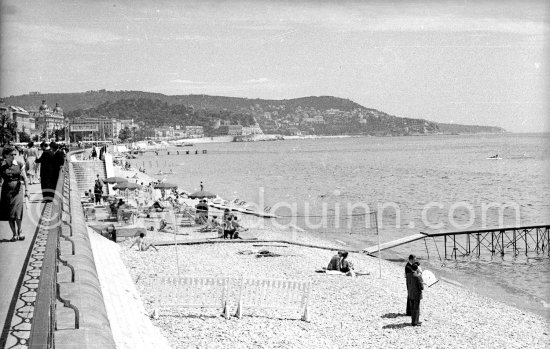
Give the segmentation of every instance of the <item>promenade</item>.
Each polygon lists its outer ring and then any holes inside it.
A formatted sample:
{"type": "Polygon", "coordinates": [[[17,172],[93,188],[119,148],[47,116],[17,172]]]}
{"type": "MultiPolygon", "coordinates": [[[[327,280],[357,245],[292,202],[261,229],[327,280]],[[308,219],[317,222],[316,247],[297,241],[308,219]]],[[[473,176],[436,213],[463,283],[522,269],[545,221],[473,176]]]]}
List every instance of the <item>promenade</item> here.
{"type": "MultiPolygon", "coordinates": [[[[52,208],[52,203],[43,204],[40,184],[29,186],[29,205],[24,209],[23,229],[24,241],[11,242],[12,234],[8,222],[0,222],[0,288],[1,292],[0,303],[0,317],[2,321],[2,333],[0,341],[0,348],[28,348],[32,327],[37,288],[40,282],[48,231],[39,227],[41,217],[46,217],[52,208]]],[[[143,307],[142,301],[128,272],[120,258],[118,246],[97,234],[88,228],[92,255],[99,280],[109,323],[116,348],[169,348],[168,343],[157,328],[152,325],[143,307]]],[[[86,336],[87,330],[74,330],[66,318],[66,308],[57,301],[56,314],[58,321],[58,329],[54,334],[56,347],[74,347],[74,335],[86,336]]],[[[81,317],[83,321],[91,319],[97,315],[88,313],[85,302],[81,310],[81,317]]],[[[61,268],[58,283],[66,278],[66,273],[61,268]]],[[[90,347],[90,343],[83,339],[84,347],[90,347]]],[[[81,274],[75,276],[78,280],[85,276],[81,274]]]]}
{"type": "Polygon", "coordinates": [[[36,285],[31,279],[37,277],[36,273],[28,269],[29,262],[33,262],[32,270],[35,261],[30,259],[38,230],[37,225],[44,207],[39,183],[29,187],[29,208],[24,210],[23,229],[24,241],[11,242],[12,234],[8,222],[0,222],[0,287],[1,291],[0,302],[0,318],[2,322],[2,332],[0,340],[0,348],[11,348],[21,344],[25,344],[30,334],[30,322],[33,312],[33,307],[27,305],[34,301],[35,297],[29,285],[36,285]]]}

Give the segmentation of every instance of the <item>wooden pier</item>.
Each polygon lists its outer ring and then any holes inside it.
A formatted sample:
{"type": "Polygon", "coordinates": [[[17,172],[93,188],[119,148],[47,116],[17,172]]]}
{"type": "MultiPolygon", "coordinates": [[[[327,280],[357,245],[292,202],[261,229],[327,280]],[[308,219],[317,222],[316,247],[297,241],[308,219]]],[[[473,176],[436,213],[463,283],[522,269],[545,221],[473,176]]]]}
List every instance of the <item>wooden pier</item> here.
{"type": "Polygon", "coordinates": [[[376,252],[395,247],[401,245],[405,244],[422,239],[423,239],[428,235],[424,233],[419,233],[395,240],[386,243],[380,244],[380,248],[376,245],[370,247],[363,250],[364,253],[371,254],[376,253],[376,252]]]}
{"type": "Polygon", "coordinates": [[[550,225],[539,225],[533,226],[501,228],[481,230],[435,233],[425,234],[429,237],[443,237],[444,243],[444,253],[445,259],[459,256],[481,255],[482,251],[489,252],[493,255],[498,254],[503,255],[507,252],[516,255],[522,252],[526,254],[530,252],[541,253],[545,253],[550,257],[550,225]]]}
{"type": "Polygon", "coordinates": [[[489,252],[493,255],[498,254],[503,256],[506,253],[511,253],[515,256],[521,253],[525,253],[534,252],[538,254],[546,254],[550,257],[550,225],[537,225],[535,226],[513,227],[478,230],[431,233],[419,233],[382,244],[369,247],[363,250],[363,252],[370,254],[422,239],[432,238],[437,247],[436,238],[443,238],[444,259],[475,255],[479,257],[482,252],[489,252]]]}

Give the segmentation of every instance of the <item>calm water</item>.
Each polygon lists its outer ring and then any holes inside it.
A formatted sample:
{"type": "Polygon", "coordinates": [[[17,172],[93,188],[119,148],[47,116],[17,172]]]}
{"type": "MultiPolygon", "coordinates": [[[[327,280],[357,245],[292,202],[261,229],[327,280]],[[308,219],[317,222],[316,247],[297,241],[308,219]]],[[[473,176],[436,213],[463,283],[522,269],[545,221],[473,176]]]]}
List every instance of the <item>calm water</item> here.
{"type": "MultiPolygon", "coordinates": [[[[140,156],[134,163],[146,166],[148,173],[173,170],[167,179],[190,191],[197,189],[202,180],[207,189],[227,199],[238,199],[274,207],[278,215],[321,215],[323,209],[332,214],[336,211],[345,216],[349,211],[346,205],[361,203],[381,213],[378,225],[381,243],[419,232],[470,230],[487,227],[550,224],[550,180],[550,135],[501,135],[405,137],[383,138],[376,137],[293,140],[270,142],[209,144],[170,149],[171,156],[163,152],[157,157],[151,154],[140,156]],[[486,159],[497,152],[504,159],[498,160],[486,159]],[[194,149],[207,149],[209,153],[194,155],[194,149]],[[191,150],[193,155],[183,155],[185,150],[191,150]],[[295,206],[294,211],[281,206],[295,206]]],[[[442,261],[442,240],[431,239],[402,246],[383,253],[383,257],[397,261],[413,252],[421,257],[426,268],[435,269],[440,276],[457,281],[479,292],[545,315],[549,317],[550,262],[548,257],[534,253],[491,257],[490,253],[454,260],[442,261]]],[[[354,223],[353,235],[341,231],[328,233],[322,229],[308,229],[303,220],[297,220],[298,225],[316,234],[346,242],[350,248],[364,248],[377,242],[372,223],[365,229],[363,221],[354,223]]]]}

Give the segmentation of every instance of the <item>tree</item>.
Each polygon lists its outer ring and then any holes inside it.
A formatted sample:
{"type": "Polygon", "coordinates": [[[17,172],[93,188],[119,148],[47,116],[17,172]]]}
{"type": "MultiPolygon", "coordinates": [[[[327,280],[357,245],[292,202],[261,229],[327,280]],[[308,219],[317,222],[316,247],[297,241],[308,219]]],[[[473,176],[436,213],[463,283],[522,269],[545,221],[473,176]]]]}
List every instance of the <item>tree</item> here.
{"type": "Polygon", "coordinates": [[[118,137],[123,143],[131,137],[131,132],[129,128],[127,127],[126,127],[120,131],[118,137]]]}
{"type": "Polygon", "coordinates": [[[21,132],[18,132],[19,136],[19,141],[24,143],[32,141],[30,135],[23,131],[19,131],[21,132]]]}
{"type": "Polygon", "coordinates": [[[64,140],[65,134],[65,127],[64,127],[60,129],[54,129],[52,132],[52,133],[55,137],[56,142],[60,140],[64,140]]]}
{"type": "Polygon", "coordinates": [[[4,144],[15,139],[16,134],[17,130],[17,123],[9,118],[7,112],[3,112],[0,116],[0,144],[4,144]]]}

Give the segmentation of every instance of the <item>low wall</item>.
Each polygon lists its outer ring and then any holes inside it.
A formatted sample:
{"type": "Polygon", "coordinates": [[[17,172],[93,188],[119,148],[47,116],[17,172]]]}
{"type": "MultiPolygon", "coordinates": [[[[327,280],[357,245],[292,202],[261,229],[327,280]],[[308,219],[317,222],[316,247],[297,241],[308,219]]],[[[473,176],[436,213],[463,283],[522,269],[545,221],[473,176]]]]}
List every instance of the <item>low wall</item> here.
{"type": "Polygon", "coordinates": [[[40,276],[29,347],[34,348],[116,348],[105,306],[83,213],[72,162],[67,162],[58,180],[54,201],[50,204],[49,217],[42,216],[40,224],[46,224],[50,230],[46,247],[43,270],[40,276]]]}

